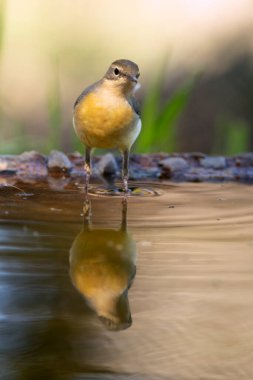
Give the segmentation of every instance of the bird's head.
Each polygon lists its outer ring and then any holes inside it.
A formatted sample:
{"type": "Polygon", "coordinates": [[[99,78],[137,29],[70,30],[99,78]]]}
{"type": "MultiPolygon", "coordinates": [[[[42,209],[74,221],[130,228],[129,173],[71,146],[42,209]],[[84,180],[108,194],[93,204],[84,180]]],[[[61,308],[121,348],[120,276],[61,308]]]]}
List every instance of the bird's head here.
{"type": "Polygon", "coordinates": [[[134,92],[138,85],[138,79],[140,75],[138,65],[132,61],[124,59],[120,59],[113,62],[110,66],[105,75],[105,80],[113,86],[117,88],[120,88],[123,93],[128,94],[134,92]]]}

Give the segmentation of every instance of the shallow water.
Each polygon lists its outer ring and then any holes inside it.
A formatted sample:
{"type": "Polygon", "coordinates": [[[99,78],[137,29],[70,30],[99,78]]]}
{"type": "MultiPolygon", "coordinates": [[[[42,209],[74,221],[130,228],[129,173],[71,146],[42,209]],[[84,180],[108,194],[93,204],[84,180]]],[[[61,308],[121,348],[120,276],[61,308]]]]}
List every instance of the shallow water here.
{"type": "Polygon", "coordinates": [[[0,188],[0,378],[4,380],[29,379],[151,379],[194,380],[253,379],[253,187],[235,184],[148,184],[162,194],[157,197],[129,197],[126,228],[123,217],[121,198],[91,197],[91,216],[84,221],[82,195],[76,186],[69,184],[64,191],[50,190],[46,184],[20,184],[26,195],[13,188],[0,188]]]}

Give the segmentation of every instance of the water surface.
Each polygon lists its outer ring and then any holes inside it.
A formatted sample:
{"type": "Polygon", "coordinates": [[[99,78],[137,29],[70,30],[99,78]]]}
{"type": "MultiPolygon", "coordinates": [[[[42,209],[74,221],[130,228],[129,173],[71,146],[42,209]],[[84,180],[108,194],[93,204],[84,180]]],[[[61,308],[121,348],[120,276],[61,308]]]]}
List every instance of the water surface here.
{"type": "Polygon", "coordinates": [[[20,184],[25,194],[14,188],[0,188],[0,378],[4,380],[29,379],[105,379],[232,380],[253,379],[253,186],[232,184],[150,184],[162,194],[157,197],[131,197],[128,202],[127,224],[124,228],[124,212],[120,198],[91,197],[92,216],[84,223],[82,196],[78,187],[70,184],[62,191],[50,189],[46,184],[20,184]]]}

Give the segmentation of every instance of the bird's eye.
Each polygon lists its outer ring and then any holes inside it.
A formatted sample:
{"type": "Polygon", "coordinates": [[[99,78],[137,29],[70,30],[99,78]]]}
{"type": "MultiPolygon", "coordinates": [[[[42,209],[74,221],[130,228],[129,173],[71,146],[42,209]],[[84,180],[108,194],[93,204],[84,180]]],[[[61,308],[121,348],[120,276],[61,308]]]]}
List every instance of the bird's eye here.
{"type": "Polygon", "coordinates": [[[114,73],[116,76],[119,75],[119,70],[120,69],[116,68],[114,69],[114,73]]]}
{"type": "Polygon", "coordinates": [[[140,74],[141,73],[137,73],[136,76],[136,78],[139,78],[140,74]]]}

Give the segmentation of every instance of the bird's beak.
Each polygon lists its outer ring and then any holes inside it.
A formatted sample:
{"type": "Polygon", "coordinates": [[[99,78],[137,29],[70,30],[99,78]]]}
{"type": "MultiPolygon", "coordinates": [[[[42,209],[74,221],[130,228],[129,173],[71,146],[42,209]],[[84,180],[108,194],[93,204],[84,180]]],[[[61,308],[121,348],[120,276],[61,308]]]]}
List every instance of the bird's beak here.
{"type": "Polygon", "coordinates": [[[139,82],[137,83],[136,84],[134,88],[134,92],[138,91],[141,87],[140,83],[139,82]]]}
{"type": "Polygon", "coordinates": [[[138,79],[134,76],[128,74],[127,77],[130,81],[137,83],[138,81],[138,79]]]}

